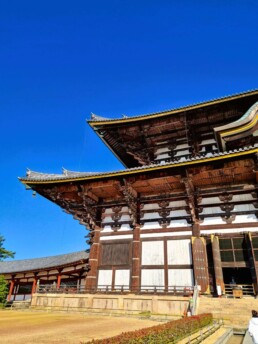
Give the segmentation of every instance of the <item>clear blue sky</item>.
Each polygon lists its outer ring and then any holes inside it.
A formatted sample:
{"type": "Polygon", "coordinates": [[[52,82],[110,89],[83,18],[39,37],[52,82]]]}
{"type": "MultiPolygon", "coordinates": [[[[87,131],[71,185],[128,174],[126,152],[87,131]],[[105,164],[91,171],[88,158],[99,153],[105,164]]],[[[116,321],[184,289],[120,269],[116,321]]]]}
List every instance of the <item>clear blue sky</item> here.
{"type": "Polygon", "coordinates": [[[85,248],[85,229],[57,206],[39,196],[33,198],[31,192],[26,190],[16,177],[25,175],[26,168],[41,172],[60,173],[62,167],[72,170],[89,171],[120,170],[121,165],[86,124],[91,112],[108,117],[119,117],[123,114],[134,115],[167,109],[253,89],[258,87],[258,2],[254,0],[180,1],[176,0],[158,1],[146,0],[114,1],[62,0],[26,1],[1,0],[0,5],[0,123],[1,127],[0,144],[1,169],[0,232],[6,239],[6,248],[16,251],[16,259],[32,258],[71,252],[85,248]]]}

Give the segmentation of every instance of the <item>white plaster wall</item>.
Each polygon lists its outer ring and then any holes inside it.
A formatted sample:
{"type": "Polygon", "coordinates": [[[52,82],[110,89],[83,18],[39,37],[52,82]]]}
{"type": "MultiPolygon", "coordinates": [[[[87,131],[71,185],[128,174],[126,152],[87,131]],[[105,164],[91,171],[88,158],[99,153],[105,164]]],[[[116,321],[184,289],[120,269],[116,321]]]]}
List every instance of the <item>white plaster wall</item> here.
{"type": "Polygon", "coordinates": [[[253,204],[239,204],[234,206],[234,211],[255,211],[256,209],[253,204]]]}
{"type": "Polygon", "coordinates": [[[180,207],[185,206],[187,205],[185,200],[181,200],[177,201],[172,201],[169,203],[169,207],[180,207]]]}
{"type": "Polygon", "coordinates": [[[191,269],[168,269],[168,282],[169,286],[185,286],[192,286],[194,285],[194,281],[193,270],[191,269]]]}
{"type": "Polygon", "coordinates": [[[175,210],[171,211],[169,216],[172,217],[173,215],[173,217],[188,216],[188,215],[185,209],[181,209],[179,210],[175,210]]]}
{"type": "Polygon", "coordinates": [[[106,217],[102,220],[102,224],[103,223],[113,222],[113,220],[111,216],[112,215],[106,217]]]}
{"type": "Polygon", "coordinates": [[[258,220],[254,214],[248,214],[244,215],[237,215],[234,221],[232,222],[235,223],[245,223],[254,222],[258,222],[258,220]]]}
{"type": "Polygon", "coordinates": [[[221,209],[220,207],[207,207],[207,208],[205,207],[201,213],[203,215],[209,214],[224,213],[221,209]]]}
{"type": "Polygon", "coordinates": [[[172,158],[166,153],[162,154],[160,154],[156,156],[155,160],[161,159],[172,158]]]}
{"type": "Polygon", "coordinates": [[[157,229],[162,228],[157,221],[153,222],[148,222],[144,223],[144,224],[141,228],[142,230],[153,229],[157,229]]]}
{"type": "Polygon", "coordinates": [[[112,270],[99,270],[98,277],[98,287],[109,286],[113,285],[112,284],[112,270]]]}
{"type": "Polygon", "coordinates": [[[159,208],[159,207],[158,203],[155,203],[151,204],[144,204],[143,209],[144,210],[151,210],[159,208]]]}
{"type": "Polygon", "coordinates": [[[124,221],[130,221],[130,219],[131,219],[129,214],[123,214],[120,219],[119,222],[124,221]]]}
{"type": "Polygon", "coordinates": [[[112,229],[110,225],[106,225],[102,228],[104,229],[100,232],[112,232],[112,229]]]}
{"type": "Polygon", "coordinates": [[[254,201],[254,199],[251,194],[240,194],[238,195],[234,195],[231,202],[242,201],[254,201]]]}
{"type": "Polygon", "coordinates": [[[200,233],[203,234],[217,234],[222,233],[220,234],[231,233],[238,233],[253,232],[257,232],[258,234],[258,227],[250,227],[246,228],[239,228],[223,229],[219,229],[201,230],[200,233]]]}
{"type": "Polygon", "coordinates": [[[101,237],[100,238],[101,241],[118,240],[127,239],[131,239],[133,238],[133,234],[127,234],[123,235],[113,235],[101,237]]]}
{"type": "Polygon", "coordinates": [[[177,151],[175,154],[175,156],[179,156],[188,155],[189,153],[189,149],[188,149],[181,151],[177,151]]]}
{"type": "Polygon", "coordinates": [[[130,271],[129,269],[125,269],[123,270],[116,270],[115,273],[115,287],[118,287],[120,289],[122,285],[125,288],[123,289],[127,289],[129,288],[130,280],[130,271]]]}
{"type": "Polygon", "coordinates": [[[202,226],[207,225],[212,225],[225,224],[225,223],[222,219],[221,217],[206,217],[200,225],[202,226]]]}
{"type": "Polygon", "coordinates": [[[162,241],[145,241],[147,242],[142,242],[142,265],[160,265],[164,264],[164,242],[162,241]]]}
{"type": "Polygon", "coordinates": [[[141,274],[141,285],[142,287],[146,287],[149,286],[154,288],[154,286],[159,287],[164,287],[164,270],[162,269],[142,269],[141,274]]]}
{"type": "Polygon", "coordinates": [[[205,198],[202,198],[202,200],[200,204],[211,204],[222,203],[219,198],[220,197],[209,197],[205,198]]]}
{"type": "Polygon", "coordinates": [[[167,246],[168,264],[171,265],[180,265],[184,264],[188,265],[192,264],[192,263],[191,243],[190,239],[185,239],[181,240],[168,240],[167,242],[167,246]]]}
{"type": "Polygon", "coordinates": [[[166,228],[181,227],[188,227],[191,225],[189,224],[188,224],[186,220],[182,219],[177,219],[179,220],[171,220],[169,226],[166,228]]]}
{"type": "Polygon", "coordinates": [[[156,155],[161,154],[165,152],[169,151],[168,147],[162,147],[164,148],[160,148],[156,150],[156,155]]]}
{"type": "Polygon", "coordinates": [[[161,218],[159,214],[157,213],[159,212],[155,212],[151,213],[145,213],[143,217],[141,218],[144,219],[150,219],[161,218]]]}
{"type": "MultiPolygon", "coordinates": [[[[184,232],[179,232],[163,233],[155,233],[141,234],[140,237],[143,238],[157,238],[170,237],[187,236],[192,235],[192,231],[182,231],[184,232]]],[[[258,231],[258,228],[257,229],[258,231]]]]}

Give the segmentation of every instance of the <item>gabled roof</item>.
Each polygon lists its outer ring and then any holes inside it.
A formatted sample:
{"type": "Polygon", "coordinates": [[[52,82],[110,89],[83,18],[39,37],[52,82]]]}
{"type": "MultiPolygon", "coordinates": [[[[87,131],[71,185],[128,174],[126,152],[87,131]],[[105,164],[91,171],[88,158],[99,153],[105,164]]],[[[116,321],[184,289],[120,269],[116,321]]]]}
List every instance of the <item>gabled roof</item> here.
{"type": "Polygon", "coordinates": [[[88,259],[89,254],[85,250],[77,252],[59,255],[40,258],[20,260],[8,261],[0,262],[0,274],[14,273],[21,272],[25,272],[45,269],[58,267],[65,266],[88,259]]]}

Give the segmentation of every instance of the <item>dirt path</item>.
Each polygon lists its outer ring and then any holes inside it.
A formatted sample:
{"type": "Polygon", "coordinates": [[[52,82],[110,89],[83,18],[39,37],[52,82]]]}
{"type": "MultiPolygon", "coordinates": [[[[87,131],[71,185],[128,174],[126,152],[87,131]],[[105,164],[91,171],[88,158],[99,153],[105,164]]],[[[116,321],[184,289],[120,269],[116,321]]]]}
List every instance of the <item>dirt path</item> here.
{"type": "Polygon", "coordinates": [[[156,325],[158,323],[150,320],[145,320],[123,317],[94,316],[75,314],[52,313],[28,311],[0,310],[0,343],[3,344],[54,344],[58,343],[67,344],[78,344],[93,339],[103,338],[113,336],[123,332],[139,329],[156,325]]]}

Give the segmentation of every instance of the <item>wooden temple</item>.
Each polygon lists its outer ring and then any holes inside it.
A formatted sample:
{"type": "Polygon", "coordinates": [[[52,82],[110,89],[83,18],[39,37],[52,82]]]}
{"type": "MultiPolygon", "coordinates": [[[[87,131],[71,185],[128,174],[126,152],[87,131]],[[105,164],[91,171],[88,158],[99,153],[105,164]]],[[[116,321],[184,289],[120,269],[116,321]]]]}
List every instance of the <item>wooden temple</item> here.
{"type": "Polygon", "coordinates": [[[88,229],[88,242],[90,246],[89,265],[85,286],[86,290],[128,290],[135,292],[150,290],[169,292],[178,287],[191,287],[198,284],[202,293],[223,294],[229,285],[234,284],[251,287],[256,295],[258,291],[258,140],[258,90],[256,90],[197,104],[152,114],[119,119],[108,119],[93,115],[89,125],[125,166],[125,170],[100,173],[75,172],[64,170],[62,174],[47,174],[29,171],[26,177],[20,179],[24,184],[62,208],[88,229]]]}
{"type": "Polygon", "coordinates": [[[40,285],[40,291],[56,292],[59,291],[80,290],[85,288],[85,278],[88,270],[87,265],[89,254],[85,251],[80,251],[71,253],[54,256],[30,259],[9,261],[0,261],[0,275],[3,275],[9,284],[9,288],[8,301],[22,301],[30,299],[32,294],[38,290],[40,285]]]}

